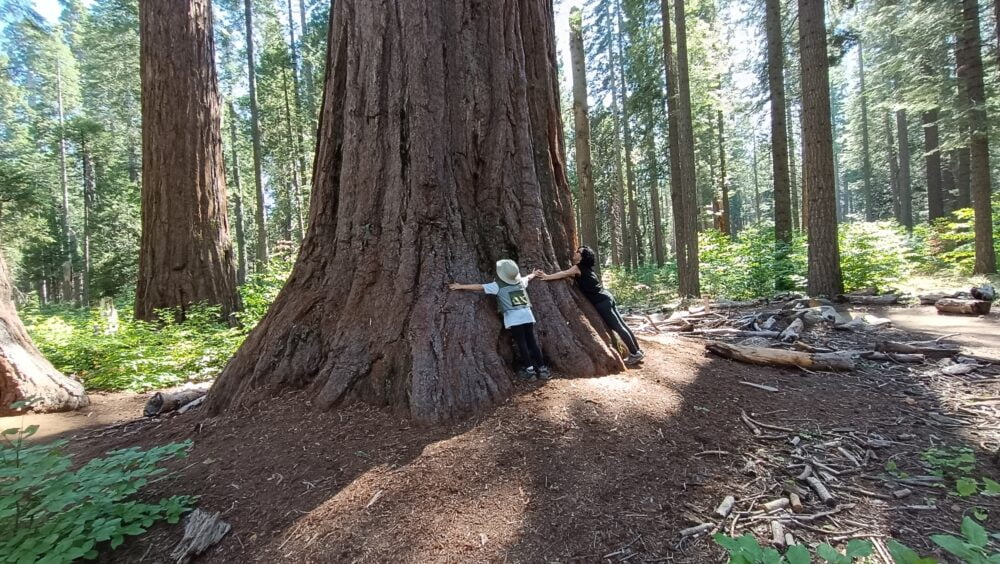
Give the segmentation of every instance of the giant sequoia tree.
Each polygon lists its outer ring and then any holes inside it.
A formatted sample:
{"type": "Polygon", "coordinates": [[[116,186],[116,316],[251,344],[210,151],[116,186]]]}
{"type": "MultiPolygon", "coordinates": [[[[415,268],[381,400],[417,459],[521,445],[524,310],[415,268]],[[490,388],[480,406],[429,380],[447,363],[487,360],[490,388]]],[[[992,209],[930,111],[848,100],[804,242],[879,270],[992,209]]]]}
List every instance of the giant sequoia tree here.
{"type": "MultiPolygon", "coordinates": [[[[325,93],[322,107],[308,232],[290,278],[271,308],[217,380],[208,398],[211,412],[253,401],[290,387],[311,389],[314,406],[324,409],[348,397],[396,407],[423,421],[441,420],[495,403],[511,393],[510,344],[489,297],[447,291],[447,282],[491,279],[497,258],[515,258],[524,269],[557,267],[577,243],[566,176],[557,87],[553,13],[550,1],[516,0],[509,2],[394,0],[389,7],[356,0],[337,0],[331,15],[325,93]]],[[[604,374],[624,368],[581,313],[590,306],[565,283],[534,283],[530,289],[542,350],[556,369],[570,375],[604,374]]]]}
{"type": "Polygon", "coordinates": [[[217,88],[210,0],[183,0],[179,3],[140,2],[140,22],[143,137],[142,200],[142,230],[138,286],[134,313],[138,319],[154,320],[156,308],[183,307],[202,301],[220,306],[225,315],[238,308],[233,251],[228,232],[220,125],[220,100],[217,88]]]}
{"type": "Polygon", "coordinates": [[[9,405],[15,402],[33,398],[32,408],[36,411],[66,411],[89,405],[89,400],[81,383],[62,374],[45,359],[33,344],[17,314],[12,299],[12,289],[5,261],[0,254],[0,416],[14,414],[9,405]]]}

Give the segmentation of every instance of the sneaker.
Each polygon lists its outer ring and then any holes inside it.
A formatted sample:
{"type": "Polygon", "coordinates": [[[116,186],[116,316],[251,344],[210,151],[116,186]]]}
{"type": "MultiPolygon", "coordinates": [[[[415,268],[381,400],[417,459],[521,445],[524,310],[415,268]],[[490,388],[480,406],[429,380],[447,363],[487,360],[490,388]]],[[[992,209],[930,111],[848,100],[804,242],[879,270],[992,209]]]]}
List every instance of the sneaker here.
{"type": "Polygon", "coordinates": [[[552,377],[551,370],[546,366],[541,366],[538,371],[538,375],[541,380],[550,380],[552,377]]]}
{"type": "Polygon", "coordinates": [[[518,376],[525,381],[532,382],[536,380],[536,373],[533,367],[527,367],[518,372],[518,376]]]}
{"type": "Polygon", "coordinates": [[[624,361],[625,365],[630,366],[636,365],[642,361],[645,355],[641,350],[637,352],[629,355],[624,361]]]}

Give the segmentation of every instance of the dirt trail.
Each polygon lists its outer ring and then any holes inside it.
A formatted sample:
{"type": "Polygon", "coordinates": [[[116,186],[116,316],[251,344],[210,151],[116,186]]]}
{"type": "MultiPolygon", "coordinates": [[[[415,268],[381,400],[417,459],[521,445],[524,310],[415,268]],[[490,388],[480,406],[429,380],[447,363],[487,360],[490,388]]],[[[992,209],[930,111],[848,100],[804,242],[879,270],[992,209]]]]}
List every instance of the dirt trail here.
{"type": "Polygon", "coordinates": [[[878,310],[878,314],[890,318],[896,327],[909,332],[926,334],[936,338],[946,335],[959,334],[949,338],[948,342],[975,349],[980,354],[1000,358],[1000,308],[1000,304],[994,304],[993,311],[987,316],[939,315],[933,306],[918,306],[906,308],[883,308],[878,310]]]}

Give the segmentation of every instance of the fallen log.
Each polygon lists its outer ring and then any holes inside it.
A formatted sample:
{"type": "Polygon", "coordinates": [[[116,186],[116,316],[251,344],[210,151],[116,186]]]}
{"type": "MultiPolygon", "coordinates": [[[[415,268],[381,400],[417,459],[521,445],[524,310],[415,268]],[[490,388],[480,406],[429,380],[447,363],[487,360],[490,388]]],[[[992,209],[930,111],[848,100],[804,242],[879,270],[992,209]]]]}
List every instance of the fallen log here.
{"type": "Polygon", "coordinates": [[[900,296],[897,294],[889,294],[876,296],[866,295],[856,295],[850,294],[844,296],[851,304],[858,305],[892,305],[898,303],[900,296]]]}
{"type": "Polygon", "coordinates": [[[926,357],[922,354],[893,353],[877,352],[872,351],[872,352],[861,353],[861,357],[868,360],[883,361],[891,361],[901,363],[923,363],[926,357]]]}
{"type": "Polygon", "coordinates": [[[711,336],[738,337],[763,337],[772,338],[777,337],[781,334],[777,331],[762,331],[742,330],[731,328],[724,328],[704,329],[695,329],[692,333],[696,335],[711,336]]]}
{"type": "Polygon", "coordinates": [[[960,353],[961,349],[957,347],[946,347],[926,345],[919,345],[890,341],[881,341],[876,344],[876,351],[886,353],[911,354],[920,354],[932,358],[945,358],[954,356],[960,353]]]}
{"type": "Polygon", "coordinates": [[[992,302],[983,300],[945,298],[936,302],[935,306],[939,314],[987,315],[990,311],[992,302]]]}
{"type": "Polygon", "coordinates": [[[921,305],[935,305],[939,300],[947,298],[958,298],[962,294],[959,292],[946,293],[942,292],[933,292],[935,293],[922,294],[918,296],[921,305]]]}
{"type": "Polygon", "coordinates": [[[793,366],[816,370],[841,371],[849,371],[854,369],[853,353],[849,352],[819,353],[809,353],[760,347],[747,347],[712,341],[706,344],[707,350],[724,357],[752,364],[772,366],[793,366]]]}
{"type": "Polygon", "coordinates": [[[171,554],[171,559],[180,564],[187,563],[221,540],[230,530],[230,525],[220,519],[220,513],[207,513],[198,508],[189,516],[185,528],[183,537],[171,554]]]}
{"type": "Polygon", "coordinates": [[[144,416],[151,417],[177,410],[183,406],[200,398],[206,394],[212,383],[204,383],[176,390],[168,390],[155,393],[148,401],[144,409],[144,416]]]}

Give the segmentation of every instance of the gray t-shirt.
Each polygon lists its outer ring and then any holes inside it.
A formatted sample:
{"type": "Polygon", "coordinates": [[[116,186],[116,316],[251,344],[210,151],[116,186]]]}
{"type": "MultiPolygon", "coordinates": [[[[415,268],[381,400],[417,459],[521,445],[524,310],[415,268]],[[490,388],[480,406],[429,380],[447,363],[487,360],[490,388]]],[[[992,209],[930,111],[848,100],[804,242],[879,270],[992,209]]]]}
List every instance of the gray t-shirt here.
{"type": "Polygon", "coordinates": [[[535,322],[526,291],[528,281],[522,277],[518,284],[501,287],[497,282],[491,282],[483,285],[484,293],[492,295],[496,295],[503,313],[505,328],[535,322]]]}

